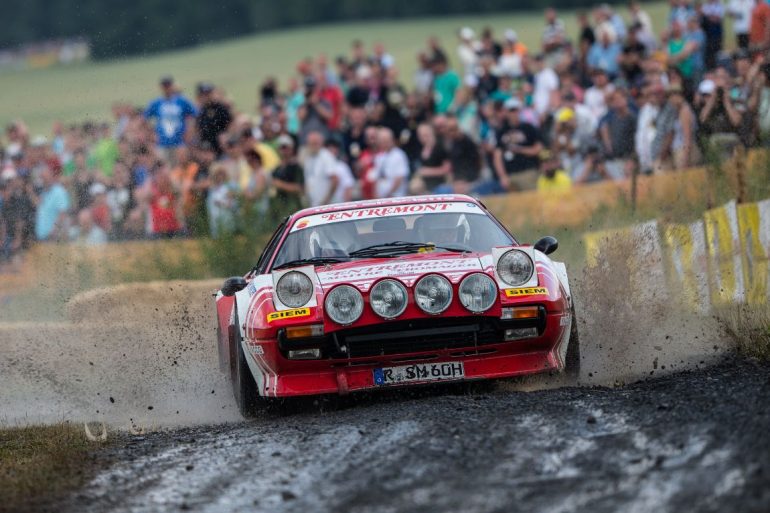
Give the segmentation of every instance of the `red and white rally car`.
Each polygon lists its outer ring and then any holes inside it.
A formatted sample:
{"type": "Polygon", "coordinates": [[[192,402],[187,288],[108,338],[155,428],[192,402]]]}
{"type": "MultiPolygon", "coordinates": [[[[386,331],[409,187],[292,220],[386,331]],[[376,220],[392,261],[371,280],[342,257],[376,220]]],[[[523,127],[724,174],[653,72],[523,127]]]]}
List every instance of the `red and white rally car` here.
{"type": "Polygon", "coordinates": [[[576,322],[565,265],[546,257],[558,247],[555,238],[545,237],[533,246],[520,244],[476,199],[462,195],[409,197],[348,203],[301,210],[280,223],[254,268],[244,277],[228,278],[216,296],[220,365],[231,377],[236,400],[244,416],[253,413],[261,398],[324,394],[345,394],[351,391],[442,381],[500,378],[553,370],[577,371],[580,362],[576,322]]]}

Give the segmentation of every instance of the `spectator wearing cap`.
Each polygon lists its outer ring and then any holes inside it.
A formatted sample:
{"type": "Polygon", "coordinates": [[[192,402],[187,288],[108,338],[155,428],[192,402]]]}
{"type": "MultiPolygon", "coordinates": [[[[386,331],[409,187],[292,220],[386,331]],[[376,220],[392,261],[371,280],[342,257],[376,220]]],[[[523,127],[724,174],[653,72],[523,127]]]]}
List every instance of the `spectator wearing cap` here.
{"type": "Polygon", "coordinates": [[[456,73],[448,67],[448,63],[445,59],[439,58],[434,61],[433,66],[434,79],[433,88],[434,110],[435,114],[444,114],[448,111],[454,100],[455,94],[461,84],[460,79],[456,73]]]}
{"type": "Polygon", "coordinates": [[[208,143],[215,151],[218,158],[222,155],[222,148],[220,142],[220,135],[227,131],[232,121],[232,115],[229,107],[216,97],[214,85],[207,82],[202,82],[197,85],[197,98],[199,109],[199,113],[196,119],[197,130],[200,141],[208,143]]]}
{"type": "Polygon", "coordinates": [[[619,61],[622,51],[622,47],[618,40],[615,30],[610,23],[605,23],[600,30],[597,31],[597,40],[591,47],[587,55],[587,64],[590,69],[600,69],[606,72],[612,78],[616,77],[619,72],[619,61]]]}
{"type": "Polygon", "coordinates": [[[185,137],[189,133],[187,123],[196,117],[197,112],[193,104],[177,90],[172,77],[166,76],[159,81],[162,95],[150,103],[144,113],[145,118],[155,121],[156,142],[168,160],[174,159],[171,150],[185,143],[185,137]]]}
{"type": "Polygon", "coordinates": [[[41,241],[55,241],[66,237],[67,219],[67,214],[70,207],[70,200],[67,191],[61,184],[58,176],[50,169],[46,167],[41,176],[43,189],[39,196],[32,200],[36,203],[35,232],[36,238],[41,241]]]}
{"type": "Polygon", "coordinates": [[[549,194],[557,194],[569,191],[572,187],[572,182],[568,173],[561,167],[561,163],[559,157],[548,150],[542,150],[539,156],[540,162],[540,174],[537,179],[537,183],[536,188],[538,192],[549,194]]]}
{"type": "Polygon", "coordinates": [[[272,172],[272,184],[276,192],[274,200],[276,205],[273,211],[292,212],[301,209],[304,192],[304,176],[302,167],[297,163],[294,138],[285,134],[278,137],[277,144],[281,160],[280,165],[272,172]]]}
{"type": "Polygon", "coordinates": [[[90,187],[89,192],[92,198],[90,209],[92,217],[94,223],[106,233],[110,233],[112,229],[112,218],[110,208],[107,199],[107,188],[103,183],[95,182],[90,187]]]}
{"type": "Polygon", "coordinates": [[[462,27],[458,32],[458,37],[459,41],[457,49],[457,54],[463,70],[463,76],[471,75],[475,73],[475,69],[478,62],[478,53],[479,45],[475,38],[475,32],[469,27],[462,27]]]}
{"type": "Polygon", "coordinates": [[[538,175],[538,155],[543,148],[541,135],[537,128],[532,125],[521,120],[521,110],[523,106],[520,100],[514,97],[505,102],[506,118],[498,139],[497,147],[494,152],[494,168],[501,191],[511,190],[516,191],[531,190],[535,188],[538,175]]]}
{"type": "Polygon", "coordinates": [[[720,159],[730,157],[734,148],[741,142],[739,134],[743,119],[743,105],[736,104],[733,94],[732,79],[728,71],[724,68],[718,68],[715,73],[713,82],[704,82],[700,87],[700,91],[705,99],[703,106],[698,116],[698,120],[701,126],[701,132],[707,141],[707,149],[716,151],[720,159]]]}

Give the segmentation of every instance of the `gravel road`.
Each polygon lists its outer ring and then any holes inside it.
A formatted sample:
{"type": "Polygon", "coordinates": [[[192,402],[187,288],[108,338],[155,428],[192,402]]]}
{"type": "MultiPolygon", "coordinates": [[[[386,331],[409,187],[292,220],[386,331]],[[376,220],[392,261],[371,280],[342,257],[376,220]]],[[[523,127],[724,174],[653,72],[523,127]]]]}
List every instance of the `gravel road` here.
{"type": "Polygon", "coordinates": [[[61,508],[74,512],[268,511],[273,512],[514,512],[599,512],[768,511],[770,507],[770,366],[738,358],[704,369],[683,372],[619,387],[571,387],[525,392],[503,386],[430,388],[414,393],[399,391],[347,398],[333,402],[303,402],[290,412],[268,413],[256,420],[215,426],[179,428],[138,437],[127,436],[103,457],[106,470],[61,508]]]}

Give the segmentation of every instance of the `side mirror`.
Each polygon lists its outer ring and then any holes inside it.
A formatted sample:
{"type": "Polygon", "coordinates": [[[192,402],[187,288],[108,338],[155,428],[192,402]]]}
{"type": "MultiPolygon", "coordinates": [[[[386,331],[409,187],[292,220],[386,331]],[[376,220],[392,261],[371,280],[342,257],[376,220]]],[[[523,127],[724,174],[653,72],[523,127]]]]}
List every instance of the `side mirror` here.
{"type": "Polygon", "coordinates": [[[248,283],[243,277],[237,276],[226,279],[221,289],[222,295],[229,297],[233,295],[246,287],[248,283]]]}
{"type": "Polygon", "coordinates": [[[558,243],[557,239],[551,236],[545,236],[535,243],[534,248],[539,251],[547,255],[548,255],[556,251],[558,247],[558,243]]]}

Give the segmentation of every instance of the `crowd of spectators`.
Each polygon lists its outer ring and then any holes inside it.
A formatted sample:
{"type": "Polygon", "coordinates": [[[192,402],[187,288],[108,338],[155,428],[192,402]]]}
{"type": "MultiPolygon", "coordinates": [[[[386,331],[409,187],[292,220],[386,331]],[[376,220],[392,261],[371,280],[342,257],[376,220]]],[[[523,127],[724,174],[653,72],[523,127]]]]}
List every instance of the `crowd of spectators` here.
{"type": "Polygon", "coordinates": [[[272,77],[259,86],[256,114],[237,112],[222,86],[201,82],[189,99],[170,76],[160,79],[160,96],[143,107],[115,104],[113,123],[54,126],[51,137],[31,136],[21,121],[6,128],[0,175],[0,260],[10,261],[33,241],[69,241],[93,246],[111,240],[189,236],[222,236],[259,222],[271,224],[283,214],[307,205],[425,193],[466,193],[480,195],[536,189],[554,194],[591,181],[628,179],[633,173],[665,173],[697,165],[710,155],[723,158],[740,146],[758,145],[770,131],[770,64],[765,62],[770,43],[770,6],[762,0],[709,0],[701,4],[673,0],[665,26],[655,27],[642,5],[631,1],[626,18],[606,4],[578,14],[578,38],[571,40],[555,9],[546,9],[541,42],[532,49],[522,44],[513,28],[496,35],[491,28],[458,30],[456,47],[450,49],[431,36],[417,55],[418,68],[413,77],[399,77],[398,63],[381,42],[370,48],[354,40],[347,54],[330,61],[324,55],[300,61],[284,88],[272,77]],[[725,23],[731,18],[735,41],[725,41],[725,23]]]}

